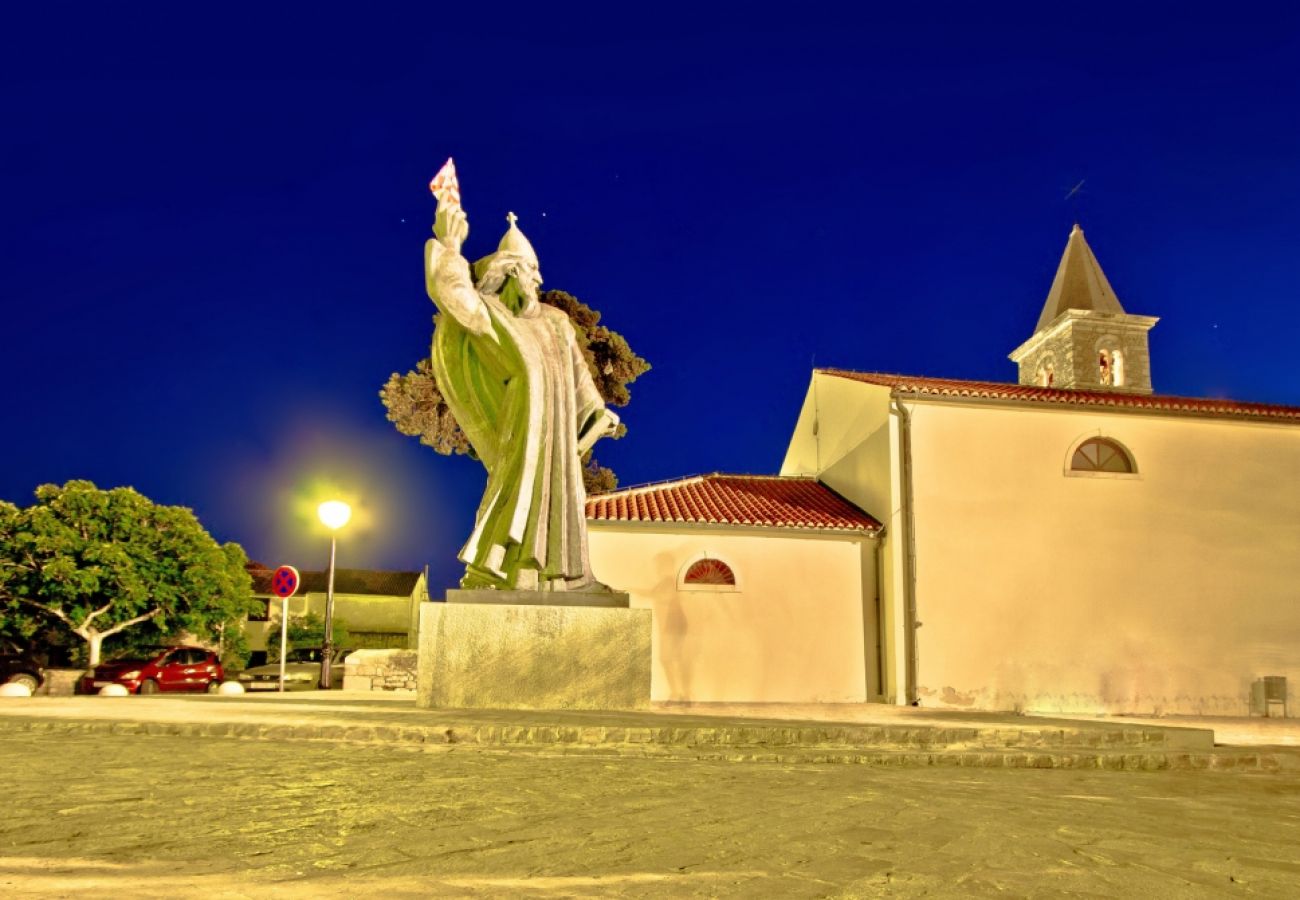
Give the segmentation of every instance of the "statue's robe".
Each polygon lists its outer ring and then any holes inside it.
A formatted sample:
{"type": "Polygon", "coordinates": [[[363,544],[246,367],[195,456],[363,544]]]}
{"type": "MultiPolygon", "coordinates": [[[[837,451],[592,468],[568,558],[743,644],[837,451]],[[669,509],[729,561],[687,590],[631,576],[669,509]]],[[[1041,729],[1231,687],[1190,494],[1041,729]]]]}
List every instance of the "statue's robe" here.
{"type": "Polygon", "coordinates": [[[489,475],[472,534],[458,556],[469,567],[466,585],[488,583],[498,587],[576,589],[592,582],[587,546],[580,439],[605,407],[578,346],[572,323],[564,312],[537,301],[516,315],[495,296],[476,292],[465,264],[447,259],[431,260],[428,282],[430,295],[442,312],[434,333],[432,369],[445,399],[489,475]]]}

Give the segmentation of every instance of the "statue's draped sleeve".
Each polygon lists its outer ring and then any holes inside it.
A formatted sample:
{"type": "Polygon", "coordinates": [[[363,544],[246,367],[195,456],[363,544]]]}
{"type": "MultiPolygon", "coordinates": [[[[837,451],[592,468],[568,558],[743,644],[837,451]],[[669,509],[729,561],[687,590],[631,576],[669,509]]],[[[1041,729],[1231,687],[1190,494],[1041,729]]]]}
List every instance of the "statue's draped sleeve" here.
{"type": "Polygon", "coordinates": [[[431,239],[426,243],[425,254],[426,288],[429,296],[441,312],[452,318],[464,329],[474,335],[494,337],[491,320],[483,301],[475,289],[470,274],[468,262],[457,252],[445,248],[435,239],[431,239]]]}
{"type": "Polygon", "coordinates": [[[577,342],[575,330],[566,315],[563,326],[566,330],[566,334],[571,367],[573,371],[575,394],[576,433],[579,439],[579,454],[584,451],[584,442],[589,447],[593,440],[588,443],[584,441],[598,413],[605,410],[606,406],[593,379],[584,356],[577,342]]]}

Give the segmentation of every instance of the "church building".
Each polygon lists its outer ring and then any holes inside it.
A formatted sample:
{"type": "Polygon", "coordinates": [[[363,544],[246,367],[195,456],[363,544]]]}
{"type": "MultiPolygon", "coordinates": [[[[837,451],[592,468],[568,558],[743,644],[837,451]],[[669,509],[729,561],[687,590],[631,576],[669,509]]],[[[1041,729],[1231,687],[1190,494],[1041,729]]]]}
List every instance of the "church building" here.
{"type": "Polygon", "coordinates": [[[1009,355],[1020,371],[1015,384],[815,369],[778,476],[711,475],[616,491],[588,499],[592,568],[655,612],[653,695],[654,700],[756,702],[881,702],[942,708],[1118,714],[1297,715],[1300,651],[1300,407],[1154,394],[1147,335],[1157,319],[1125,311],[1078,226],[1074,227],[1034,332],[1009,355]]]}

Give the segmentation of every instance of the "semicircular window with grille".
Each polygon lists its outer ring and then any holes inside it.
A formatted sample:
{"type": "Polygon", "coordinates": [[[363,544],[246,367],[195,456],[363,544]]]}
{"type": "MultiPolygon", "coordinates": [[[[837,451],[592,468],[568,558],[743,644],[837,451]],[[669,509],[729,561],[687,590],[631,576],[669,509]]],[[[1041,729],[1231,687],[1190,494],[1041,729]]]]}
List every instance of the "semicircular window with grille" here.
{"type": "Polygon", "coordinates": [[[727,586],[735,586],[736,582],[734,572],[727,564],[715,559],[706,558],[695,561],[688,569],[683,578],[683,584],[727,586]]]}
{"type": "Polygon", "coordinates": [[[1077,447],[1072,457],[1070,467],[1072,471],[1091,472],[1134,473],[1136,469],[1133,460],[1125,449],[1115,441],[1104,438],[1090,438],[1077,447]]]}

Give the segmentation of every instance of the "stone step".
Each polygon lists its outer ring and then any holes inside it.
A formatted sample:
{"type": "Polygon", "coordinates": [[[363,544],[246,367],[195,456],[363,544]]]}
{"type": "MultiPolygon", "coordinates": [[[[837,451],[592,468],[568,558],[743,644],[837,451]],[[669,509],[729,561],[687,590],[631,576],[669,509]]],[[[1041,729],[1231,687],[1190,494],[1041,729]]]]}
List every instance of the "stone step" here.
{"type": "Polygon", "coordinates": [[[606,756],[626,758],[681,758],[743,762],[1038,768],[1074,768],[1124,770],[1159,770],[1272,771],[1300,769],[1300,753],[1283,750],[1170,746],[1170,730],[1137,728],[1023,729],[762,726],[674,727],[467,724],[411,725],[369,724],[347,725],[306,723],[121,721],[6,717],[7,727],[39,733],[168,735],[273,740],[296,740],[391,745],[410,749],[606,756]]]}
{"type": "Polygon", "coordinates": [[[846,750],[793,747],[773,749],[686,747],[682,746],[624,747],[600,747],[531,745],[511,748],[474,748],[480,752],[536,752],[540,754],[654,758],[675,758],[737,762],[795,764],[846,764],[888,766],[935,766],[958,767],[1092,769],[1123,771],[1183,770],[1188,771],[1261,772],[1300,771],[1300,756],[1297,752],[1220,747],[1209,751],[1177,751],[1150,749],[1130,752],[1063,748],[1046,750],[1005,749],[1001,750],[846,750]]]}
{"type": "Polygon", "coordinates": [[[1136,726],[1064,728],[1010,728],[736,724],[714,725],[626,725],[512,724],[450,720],[427,724],[352,724],[209,721],[198,723],[100,720],[20,719],[16,721],[56,723],[67,721],[70,728],[121,729],[118,733],[160,733],[250,737],[275,736],[354,740],[408,740],[423,743],[474,744],[488,746],[522,745],[743,747],[748,748],[812,747],[851,750],[924,750],[1091,749],[1117,751],[1173,750],[1210,750],[1214,739],[1209,730],[1144,728],[1136,726]]]}
{"type": "Polygon", "coordinates": [[[1132,727],[1099,727],[1026,729],[1008,728],[799,725],[647,726],[509,725],[485,723],[458,723],[424,727],[446,734],[452,742],[504,745],[543,743],[599,746],[608,744],[709,746],[784,747],[810,746],[863,749],[956,749],[1057,748],[1159,749],[1210,750],[1213,746],[1213,733],[1207,730],[1184,730],[1132,727]]]}

